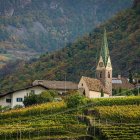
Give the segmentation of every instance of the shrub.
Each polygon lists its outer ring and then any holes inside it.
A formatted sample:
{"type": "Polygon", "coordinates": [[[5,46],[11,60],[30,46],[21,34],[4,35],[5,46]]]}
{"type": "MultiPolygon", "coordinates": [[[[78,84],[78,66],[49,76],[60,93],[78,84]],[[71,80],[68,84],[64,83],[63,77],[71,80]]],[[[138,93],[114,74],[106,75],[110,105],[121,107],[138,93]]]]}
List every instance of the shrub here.
{"type": "Polygon", "coordinates": [[[0,112],[4,112],[10,110],[12,108],[10,106],[6,106],[2,107],[1,105],[0,110],[0,112]]]}
{"type": "Polygon", "coordinates": [[[101,92],[101,97],[104,97],[104,93],[102,89],[101,92]]]}
{"type": "Polygon", "coordinates": [[[30,106],[36,104],[37,104],[38,96],[36,94],[30,93],[29,96],[25,96],[23,103],[25,106],[30,106]]]}
{"type": "Polygon", "coordinates": [[[25,106],[30,106],[35,104],[39,104],[48,102],[52,102],[54,99],[54,98],[58,96],[58,93],[56,91],[50,90],[49,91],[45,91],[38,95],[31,93],[30,92],[29,96],[25,96],[25,98],[23,102],[25,106]]]}
{"type": "Polygon", "coordinates": [[[49,91],[45,91],[43,92],[39,95],[38,96],[37,103],[40,104],[41,103],[52,102],[54,98],[54,93],[52,96],[49,91]]]}
{"type": "Polygon", "coordinates": [[[74,95],[72,95],[68,97],[66,101],[67,103],[67,107],[72,108],[72,107],[76,107],[86,104],[86,102],[85,97],[80,95],[77,93],[74,95]]]}
{"type": "Polygon", "coordinates": [[[24,107],[21,105],[16,105],[12,108],[15,109],[19,109],[24,107]]]}

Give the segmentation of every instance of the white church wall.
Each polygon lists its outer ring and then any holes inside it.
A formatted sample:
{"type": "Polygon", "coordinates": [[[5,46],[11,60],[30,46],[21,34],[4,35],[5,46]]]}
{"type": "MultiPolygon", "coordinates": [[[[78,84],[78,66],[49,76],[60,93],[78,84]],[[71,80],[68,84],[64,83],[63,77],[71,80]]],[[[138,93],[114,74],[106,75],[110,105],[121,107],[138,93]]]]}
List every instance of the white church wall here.
{"type": "MultiPolygon", "coordinates": [[[[89,94],[89,98],[101,98],[101,93],[99,92],[94,91],[90,91],[89,94]]],[[[104,97],[109,97],[109,95],[108,94],[104,94],[104,97]]]]}
{"type": "Polygon", "coordinates": [[[88,97],[89,97],[89,90],[84,80],[83,81],[82,77],[78,85],[78,89],[79,89],[83,88],[85,91],[85,96],[88,97]]]}
{"type": "Polygon", "coordinates": [[[94,91],[90,91],[89,94],[89,98],[100,98],[101,97],[101,93],[99,92],[94,91]]]}

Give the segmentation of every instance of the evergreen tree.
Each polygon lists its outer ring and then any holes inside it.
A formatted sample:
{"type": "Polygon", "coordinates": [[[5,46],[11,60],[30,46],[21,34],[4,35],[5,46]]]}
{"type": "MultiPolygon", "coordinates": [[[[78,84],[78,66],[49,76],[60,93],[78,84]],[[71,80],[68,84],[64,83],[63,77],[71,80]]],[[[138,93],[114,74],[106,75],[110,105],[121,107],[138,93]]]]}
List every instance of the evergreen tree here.
{"type": "Polygon", "coordinates": [[[133,83],[133,76],[131,71],[129,71],[129,82],[132,83],[133,83]]]}
{"type": "Polygon", "coordinates": [[[102,88],[101,91],[101,97],[104,97],[104,93],[102,88]]]}

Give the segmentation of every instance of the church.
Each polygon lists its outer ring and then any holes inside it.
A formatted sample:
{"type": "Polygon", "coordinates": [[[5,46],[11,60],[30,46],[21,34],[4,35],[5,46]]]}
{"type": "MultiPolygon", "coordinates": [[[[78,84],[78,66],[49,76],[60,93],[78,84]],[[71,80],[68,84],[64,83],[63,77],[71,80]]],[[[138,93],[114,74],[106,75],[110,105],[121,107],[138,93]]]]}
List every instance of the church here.
{"type": "Polygon", "coordinates": [[[83,75],[78,85],[78,88],[80,92],[81,93],[87,97],[89,98],[93,98],[108,97],[112,96],[112,67],[111,60],[109,52],[108,43],[107,38],[106,29],[104,29],[104,33],[102,41],[102,45],[100,51],[100,53],[96,69],[96,78],[84,77],[83,75]]]}

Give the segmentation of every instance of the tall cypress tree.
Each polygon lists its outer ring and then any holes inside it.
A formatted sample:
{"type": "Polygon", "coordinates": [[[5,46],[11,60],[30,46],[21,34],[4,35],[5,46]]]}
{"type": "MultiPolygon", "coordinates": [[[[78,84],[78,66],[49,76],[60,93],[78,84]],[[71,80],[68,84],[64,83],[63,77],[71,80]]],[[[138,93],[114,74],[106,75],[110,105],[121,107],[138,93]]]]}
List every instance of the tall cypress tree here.
{"type": "Polygon", "coordinates": [[[133,83],[133,76],[131,71],[129,71],[129,82],[132,83],[133,83]]]}

